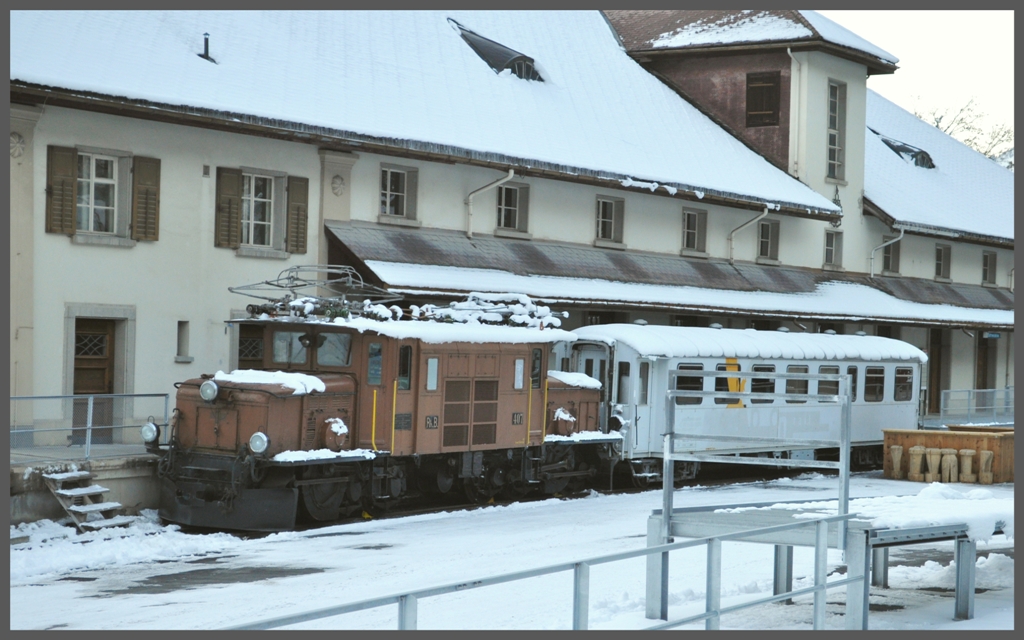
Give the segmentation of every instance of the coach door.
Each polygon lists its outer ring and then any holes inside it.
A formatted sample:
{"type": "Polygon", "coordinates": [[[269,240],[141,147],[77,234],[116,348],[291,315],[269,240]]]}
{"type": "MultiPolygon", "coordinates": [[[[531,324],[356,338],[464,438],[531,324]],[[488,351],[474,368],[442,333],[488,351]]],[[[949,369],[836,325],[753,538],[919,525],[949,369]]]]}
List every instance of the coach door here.
{"type": "MultiPolygon", "coordinates": [[[[78,318],[75,322],[73,393],[77,395],[113,394],[115,320],[78,318]]],[[[112,440],[113,398],[96,398],[93,403],[91,422],[94,427],[91,439],[91,444],[110,444],[112,440]]],[[[72,429],[71,444],[85,444],[88,419],[88,399],[74,399],[73,404],[72,429]]]]}
{"type": "MultiPolygon", "coordinates": [[[[608,348],[603,345],[582,343],[574,346],[574,365],[573,370],[579,373],[583,373],[601,382],[600,398],[602,406],[609,406],[605,403],[609,398],[610,392],[607,377],[608,357],[608,348]]],[[[602,429],[606,428],[607,420],[606,412],[601,412],[601,425],[602,429]]]]}

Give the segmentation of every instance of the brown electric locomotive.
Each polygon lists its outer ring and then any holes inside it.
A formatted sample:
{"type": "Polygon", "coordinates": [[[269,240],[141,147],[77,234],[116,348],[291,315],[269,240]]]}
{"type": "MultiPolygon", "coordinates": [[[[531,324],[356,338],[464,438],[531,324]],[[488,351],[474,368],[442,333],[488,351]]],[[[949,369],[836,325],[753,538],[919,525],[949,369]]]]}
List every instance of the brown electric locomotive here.
{"type": "Polygon", "coordinates": [[[324,522],[427,495],[461,491],[473,501],[521,497],[532,491],[554,494],[577,488],[600,468],[611,468],[621,451],[618,433],[600,434],[598,389],[574,387],[547,375],[551,344],[574,336],[558,329],[406,320],[380,321],[364,317],[323,318],[263,315],[239,322],[239,371],[180,382],[168,445],[159,448],[161,485],[160,518],[180,524],[225,529],[268,531],[292,529],[298,516],[324,522]]]}

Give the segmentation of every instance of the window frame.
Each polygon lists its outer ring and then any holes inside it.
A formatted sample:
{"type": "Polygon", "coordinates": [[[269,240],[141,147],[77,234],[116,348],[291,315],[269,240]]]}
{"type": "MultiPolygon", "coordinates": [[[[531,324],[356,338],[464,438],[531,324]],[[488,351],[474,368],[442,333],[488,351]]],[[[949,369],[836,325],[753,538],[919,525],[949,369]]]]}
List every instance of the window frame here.
{"type": "MultiPolygon", "coordinates": [[[[882,263],[882,270],[883,274],[899,274],[900,248],[902,240],[897,241],[883,246],[882,263]]],[[[883,236],[883,242],[888,242],[897,238],[899,236],[883,236]]]]}
{"type": "Polygon", "coordinates": [[[682,207],[682,224],[681,255],[688,255],[707,256],[706,248],[707,226],[707,211],[690,207],[682,207]]]}
{"type": "Polygon", "coordinates": [[[825,236],[824,259],[823,266],[830,267],[838,268],[842,267],[843,232],[831,229],[825,229],[825,236]],[[831,239],[832,247],[828,246],[831,239]]]}
{"type": "Polygon", "coordinates": [[[757,260],[778,262],[779,243],[781,226],[779,220],[762,220],[758,226],[758,231],[757,260]],[[765,236],[767,229],[767,239],[765,236]],[[767,254],[763,253],[767,249],[767,254]]]}
{"type": "Polygon", "coordinates": [[[406,218],[408,199],[408,174],[406,170],[381,164],[380,170],[381,174],[380,199],[381,198],[379,215],[401,218],[406,218]],[[390,199],[397,197],[401,198],[401,213],[390,213],[389,210],[393,208],[389,206],[390,199]],[[392,191],[392,176],[402,176],[402,191],[392,191]]]}
{"type": "MultiPolygon", "coordinates": [[[[775,393],[776,385],[776,379],[774,376],[769,378],[751,378],[751,384],[750,391],[753,393],[775,393]],[[770,387],[770,389],[763,388],[761,387],[770,387]]],[[[768,373],[776,373],[776,366],[773,364],[755,364],[751,366],[751,372],[768,373]]],[[[770,399],[750,398],[750,404],[774,404],[775,398],[770,399]]]]}
{"type": "MultiPolygon", "coordinates": [[[[699,391],[703,391],[705,377],[701,376],[677,376],[675,390],[699,391]],[[692,385],[688,388],[686,385],[692,385]]],[[[685,396],[681,397],[677,396],[674,403],[678,406],[692,406],[701,405],[705,398],[701,396],[685,396]]],[[[679,363],[676,367],[676,371],[704,371],[703,364],[699,363],[679,363]]]]}
{"type": "Polygon", "coordinates": [[[117,232],[127,224],[121,224],[124,212],[120,211],[120,192],[119,183],[121,178],[120,163],[121,157],[107,153],[78,149],[77,154],[75,204],[75,227],[76,233],[89,233],[101,235],[114,236],[125,235],[117,232]],[[110,185],[114,188],[110,206],[99,207],[110,211],[110,230],[95,230],[93,223],[95,219],[95,193],[97,185],[110,185]],[[110,161],[112,178],[96,178],[96,167],[97,161],[110,161]],[[81,203],[81,188],[84,181],[88,186],[89,203],[81,203]],[[89,177],[82,178],[82,162],[83,158],[89,158],[89,177]],[[82,206],[86,207],[86,213],[88,228],[80,226],[81,210],[82,206]]]}
{"type": "Polygon", "coordinates": [[[912,366],[901,367],[897,366],[894,375],[893,398],[893,402],[908,402],[912,401],[913,397],[914,371],[912,366]]]}
{"type": "Polygon", "coordinates": [[[872,403],[882,402],[884,398],[886,371],[884,366],[865,366],[864,401],[872,403]],[[881,373],[877,373],[880,369],[881,373]]]}
{"type": "MultiPolygon", "coordinates": [[[[785,393],[790,394],[809,395],[809,380],[791,379],[786,379],[786,386],[785,393]]],[[[801,364],[799,365],[787,365],[786,373],[809,373],[809,365],[801,364]]],[[[795,400],[787,398],[786,404],[805,404],[807,400],[795,400]]]]}
{"type": "Polygon", "coordinates": [[[496,192],[496,208],[497,214],[496,233],[526,234],[528,231],[529,185],[521,183],[508,182],[497,187],[496,192]],[[506,193],[512,191],[516,193],[514,206],[506,204],[506,193]],[[507,215],[514,215],[514,226],[505,225],[507,215]]]}
{"type": "Polygon", "coordinates": [[[278,177],[256,170],[242,169],[242,183],[240,221],[241,231],[240,246],[250,247],[262,249],[275,249],[275,235],[276,210],[278,185],[277,181],[278,177]],[[257,198],[255,194],[255,184],[257,179],[262,179],[269,183],[270,191],[269,197],[257,198]],[[255,218],[255,207],[257,202],[264,203],[268,211],[265,221],[257,222],[255,218]],[[266,243],[254,243],[254,237],[255,225],[266,226],[266,243]],[[247,184],[249,191],[247,195],[246,191],[247,184]]]}
{"type": "Polygon", "coordinates": [[[995,251],[982,251],[982,277],[981,281],[983,285],[996,285],[997,255],[995,251]]]}
{"type": "Polygon", "coordinates": [[[845,181],[845,144],[847,84],[829,78],[827,93],[826,128],[826,144],[827,148],[826,161],[826,179],[845,181]]]}
{"type": "Polygon", "coordinates": [[[599,246],[618,245],[623,243],[624,223],[624,199],[610,196],[598,195],[596,199],[596,217],[595,244],[599,246]]]}
{"type": "MultiPolygon", "coordinates": [[[[840,384],[838,380],[833,381],[823,380],[817,380],[816,391],[817,395],[834,395],[838,396],[840,384]],[[828,387],[823,389],[823,385],[828,387]]],[[[818,375],[827,374],[839,375],[840,371],[840,365],[819,365],[818,370],[818,375]]],[[[821,402],[830,402],[828,401],[818,401],[821,402]]]]}
{"type": "Polygon", "coordinates": [[[935,257],[935,280],[949,281],[950,277],[951,255],[952,246],[948,244],[936,243],[935,248],[936,252],[935,257]]]}
{"type": "Polygon", "coordinates": [[[746,73],[746,95],[745,104],[746,128],[754,128],[779,125],[781,120],[781,71],[772,71],[768,72],[746,73]],[[758,111],[752,111],[752,107],[761,109],[758,111]]]}

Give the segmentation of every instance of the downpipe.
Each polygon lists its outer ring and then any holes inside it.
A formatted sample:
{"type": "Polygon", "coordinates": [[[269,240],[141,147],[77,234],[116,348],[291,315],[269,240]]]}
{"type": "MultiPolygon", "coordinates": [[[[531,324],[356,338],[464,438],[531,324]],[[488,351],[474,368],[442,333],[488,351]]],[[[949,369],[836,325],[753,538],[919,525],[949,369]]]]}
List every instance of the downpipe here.
{"type": "Polygon", "coordinates": [[[514,177],[514,169],[508,169],[508,174],[504,177],[477,189],[469,193],[464,202],[467,206],[466,233],[466,238],[472,238],[473,199],[475,195],[485,191],[499,186],[510,180],[514,177]]]}
{"type": "Polygon", "coordinates": [[[874,264],[874,256],[876,251],[899,241],[904,237],[905,229],[901,228],[899,236],[891,240],[885,242],[873,248],[870,255],[870,269],[869,278],[873,278],[874,274],[873,266],[874,264]]]}
{"type": "Polygon", "coordinates": [[[757,216],[745,222],[731,231],[728,235],[729,253],[729,258],[728,260],[730,265],[734,264],[734,236],[737,232],[767,216],[769,210],[767,206],[765,206],[764,211],[757,216]]]}

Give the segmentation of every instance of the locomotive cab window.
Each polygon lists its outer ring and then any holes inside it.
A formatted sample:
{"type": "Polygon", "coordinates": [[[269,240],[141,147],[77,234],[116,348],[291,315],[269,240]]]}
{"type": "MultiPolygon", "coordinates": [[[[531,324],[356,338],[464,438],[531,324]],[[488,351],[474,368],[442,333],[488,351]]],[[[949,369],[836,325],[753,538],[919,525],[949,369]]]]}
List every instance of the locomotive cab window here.
{"type": "Polygon", "coordinates": [[[910,367],[896,367],[895,372],[894,401],[909,401],[912,399],[913,385],[913,369],[910,367]]]}
{"type": "Polygon", "coordinates": [[[409,390],[411,386],[412,358],[412,346],[400,346],[399,351],[397,386],[399,390],[409,390]]]}
{"type": "Polygon", "coordinates": [[[435,357],[429,357],[427,361],[426,390],[429,391],[436,391],[438,388],[438,378],[439,358],[435,357]]]}
{"type": "MultiPolygon", "coordinates": [[[[786,394],[797,394],[806,395],[808,392],[808,380],[788,379],[786,382],[786,394]]],[[[808,373],[809,369],[807,365],[790,365],[786,367],[788,373],[808,373]]],[[[805,400],[795,400],[787,399],[786,403],[805,403],[805,400]]]]}
{"type": "Polygon", "coordinates": [[[341,367],[350,365],[351,335],[342,333],[322,333],[318,335],[317,343],[316,358],[319,365],[335,367],[341,367]]]}
{"type": "MultiPolygon", "coordinates": [[[[676,379],[676,390],[695,391],[703,391],[703,386],[704,378],[699,376],[678,376],[676,379]]],[[[676,405],[698,405],[702,403],[703,398],[699,396],[680,396],[675,398],[676,405]]],[[[699,364],[684,364],[678,364],[677,369],[683,371],[703,371],[703,365],[699,364]]]]}
{"type": "Polygon", "coordinates": [[[517,358],[514,362],[514,389],[521,390],[524,388],[525,364],[525,358],[517,358]]]}
{"type": "Polygon", "coordinates": [[[884,367],[866,367],[865,371],[864,402],[882,402],[884,393],[884,367]]]}
{"type": "MultiPolygon", "coordinates": [[[[839,380],[818,380],[817,394],[822,395],[838,395],[839,391],[839,380]]],[[[818,374],[839,374],[840,370],[839,366],[829,365],[819,366],[818,374]]]]}
{"type": "Polygon", "coordinates": [[[542,356],[542,350],[538,348],[534,350],[533,348],[531,370],[531,386],[535,389],[539,389],[541,380],[542,356]]]}
{"type": "Polygon", "coordinates": [[[309,333],[294,331],[275,331],[273,335],[273,362],[283,364],[305,364],[308,360],[309,333]]]}
{"type": "MultiPolygon", "coordinates": [[[[753,378],[751,384],[751,392],[756,393],[775,393],[775,378],[753,378]]],[[[775,372],[775,365],[753,365],[751,369],[754,372],[775,372]]],[[[775,399],[759,399],[755,398],[750,400],[751,404],[772,404],[775,399]]]]}
{"type": "Polygon", "coordinates": [[[367,385],[380,385],[382,381],[382,370],[383,356],[382,343],[369,343],[368,348],[367,381],[367,385]]]}

